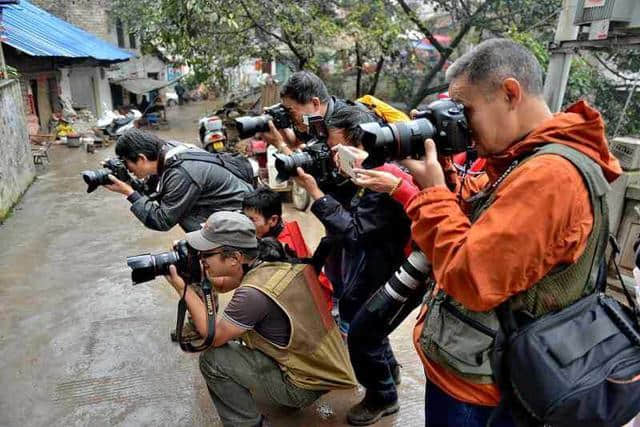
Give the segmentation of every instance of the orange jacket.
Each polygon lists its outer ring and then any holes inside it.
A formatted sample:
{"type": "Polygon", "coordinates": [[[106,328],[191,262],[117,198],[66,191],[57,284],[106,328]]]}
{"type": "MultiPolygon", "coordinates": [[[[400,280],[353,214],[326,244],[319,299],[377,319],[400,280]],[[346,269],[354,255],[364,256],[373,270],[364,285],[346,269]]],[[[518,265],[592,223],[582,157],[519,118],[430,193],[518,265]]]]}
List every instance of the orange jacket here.
{"type": "MultiPolygon", "coordinates": [[[[412,221],[412,237],[433,264],[434,274],[439,287],[470,310],[488,311],[518,293],[527,290],[557,265],[574,263],[584,251],[593,222],[589,193],[580,173],[567,159],[553,155],[535,157],[514,170],[496,189],[494,202],[473,225],[457,203],[456,195],[444,187],[434,187],[423,190],[408,203],[407,212],[412,221]]],[[[559,143],[581,151],[597,162],[610,183],[622,173],[618,162],[609,151],[600,114],[582,101],[572,105],[565,113],[558,113],[499,155],[488,158],[486,167],[489,182],[493,182],[517,158],[531,151],[537,146],[549,143],[559,143]]],[[[494,384],[480,385],[467,382],[425,358],[415,340],[428,378],[450,395],[465,402],[482,405],[497,405],[500,393],[494,384]]],[[[413,338],[418,338],[423,323],[420,319],[413,338]]]]}

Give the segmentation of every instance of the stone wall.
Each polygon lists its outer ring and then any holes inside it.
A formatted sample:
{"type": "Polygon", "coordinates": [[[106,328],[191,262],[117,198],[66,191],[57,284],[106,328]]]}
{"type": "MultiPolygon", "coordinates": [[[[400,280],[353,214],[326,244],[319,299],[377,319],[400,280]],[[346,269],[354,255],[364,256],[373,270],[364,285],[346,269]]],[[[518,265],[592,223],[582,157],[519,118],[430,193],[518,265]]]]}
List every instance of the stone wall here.
{"type": "Polygon", "coordinates": [[[17,80],[0,80],[0,223],[6,216],[12,207],[19,199],[22,194],[28,187],[35,177],[35,168],[33,164],[30,145],[27,130],[20,85],[17,80]]]}

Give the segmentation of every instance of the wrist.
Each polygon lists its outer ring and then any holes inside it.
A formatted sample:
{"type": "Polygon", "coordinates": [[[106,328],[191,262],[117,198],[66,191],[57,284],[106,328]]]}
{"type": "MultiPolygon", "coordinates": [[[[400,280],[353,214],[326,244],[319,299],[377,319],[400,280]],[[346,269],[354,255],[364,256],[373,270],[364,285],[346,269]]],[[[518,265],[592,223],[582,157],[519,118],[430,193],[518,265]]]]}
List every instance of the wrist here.
{"type": "Polygon", "coordinates": [[[402,184],[402,179],[398,177],[396,178],[397,180],[396,182],[393,186],[388,192],[390,196],[393,196],[397,191],[400,187],[402,184]]]}

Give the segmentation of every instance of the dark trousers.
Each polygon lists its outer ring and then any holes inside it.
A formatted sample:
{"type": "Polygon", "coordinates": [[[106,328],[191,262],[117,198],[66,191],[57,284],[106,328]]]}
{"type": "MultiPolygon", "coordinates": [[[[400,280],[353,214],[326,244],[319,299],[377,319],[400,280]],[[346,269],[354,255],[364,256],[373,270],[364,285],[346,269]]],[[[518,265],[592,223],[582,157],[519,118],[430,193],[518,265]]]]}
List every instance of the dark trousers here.
{"type": "Polygon", "coordinates": [[[403,303],[393,300],[381,287],[357,312],[351,323],[348,338],[348,344],[350,356],[358,381],[369,391],[373,391],[385,402],[395,401],[397,397],[397,391],[391,375],[391,371],[397,363],[392,351],[387,337],[392,332],[403,322],[412,310],[420,304],[425,289],[420,289],[403,303]]]}
{"type": "Polygon", "coordinates": [[[358,382],[370,393],[374,392],[382,403],[389,403],[397,400],[397,391],[391,373],[394,366],[398,364],[392,350],[384,327],[378,324],[379,318],[364,306],[356,315],[350,324],[348,338],[348,345],[350,357],[358,382]]]}
{"type": "MultiPolygon", "coordinates": [[[[451,397],[434,384],[428,382],[426,386],[425,405],[425,427],[447,427],[451,426],[464,427],[485,427],[494,409],[493,407],[475,405],[463,402],[451,397]]],[[[501,413],[493,423],[492,427],[515,427],[515,423],[508,411],[501,413]]]]}

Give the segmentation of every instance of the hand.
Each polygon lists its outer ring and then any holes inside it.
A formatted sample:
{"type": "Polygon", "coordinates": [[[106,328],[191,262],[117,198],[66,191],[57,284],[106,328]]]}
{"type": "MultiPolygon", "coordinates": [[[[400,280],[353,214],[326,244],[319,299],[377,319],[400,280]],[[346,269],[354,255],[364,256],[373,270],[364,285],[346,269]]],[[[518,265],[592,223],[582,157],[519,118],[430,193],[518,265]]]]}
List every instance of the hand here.
{"type": "Polygon", "coordinates": [[[438,161],[438,157],[435,142],[431,139],[427,139],[425,142],[425,157],[421,160],[415,160],[409,159],[400,161],[400,163],[408,169],[413,177],[417,185],[421,189],[437,186],[442,186],[446,187],[446,183],[442,167],[438,161]]]}
{"type": "Polygon", "coordinates": [[[351,180],[357,185],[376,192],[380,192],[389,193],[396,188],[401,180],[401,178],[395,176],[389,172],[354,168],[354,172],[356,177],[351,180]]]}
{"type": "Polygon", "coordinates": [[[109,174],[108,176],[113,184],[103,186],[113,192],[119,193],[124,195],[127,197],[131,195],[134,191],[132,187],[128,184],[118,179],[114,175],[109,174]]]}
{"type": "Polygon", "coordinates": [[[259,133],[255,136],[264,140],[268,144],[273,146],[280,151],[282,147],[286,145],[285,139],[282,134],[278,130],[273,123],[274,122],[270,120],[268,123],[269,131],[259,133]]]}
{"type": "Polygon", "coordinates": [[[315,179],[312,175],[305,173],[301,166],[296,169],[298,175],[293,178],[296,183],[307,191],[314,201],[323,197],[324,193],[320,190],[315,179]]]}
{"type": "Polygon", "coordinates": [[[183,295],[186,284],[184,280],[178,275],[175,265],[169,265],[169,275],[165,275],[165,279],[172,285],[179,295],[183,295]]]}

